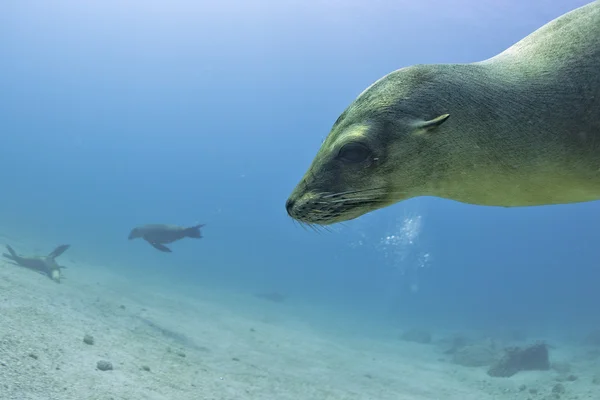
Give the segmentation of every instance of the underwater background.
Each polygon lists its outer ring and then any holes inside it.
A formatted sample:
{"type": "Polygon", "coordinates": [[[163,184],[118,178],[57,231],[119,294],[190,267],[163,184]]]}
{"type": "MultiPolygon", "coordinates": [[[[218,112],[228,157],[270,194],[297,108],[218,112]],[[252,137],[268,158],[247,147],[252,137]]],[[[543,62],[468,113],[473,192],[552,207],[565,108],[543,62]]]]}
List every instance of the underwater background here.
{"type": "Polygon", "coordinates": [[[393,70],[413,64],[474,62],[493,56],[552,19],[589,1],[584,0],[476,1],[269,1],[46,1],[8,0],[0,3],[0,175],[0,232],[8,244],[11,237],[25,238],[45,252],[62,243],[72,244],[68,254],[101,265],[123,276],[149,278],[176,292],[180,284],[218,287],[225,291],[278,292],[310,311],[303,316],[324,329],[340,329],[374,337],[404,324],[494,330],[517,328],[547,334],[584,333],[599,326],[599,203],[509,209],[473,206],[435,198],[415,198],[320,232],[302,228],[287,216],[284,201],[301,178],[338,115],[368,85],[393,70]],[[141,241],[127,241],[130,228],[145,223],[205,224],[201,241],[183,240],[172,245],[173,253],[160,253],[141,241]]]}

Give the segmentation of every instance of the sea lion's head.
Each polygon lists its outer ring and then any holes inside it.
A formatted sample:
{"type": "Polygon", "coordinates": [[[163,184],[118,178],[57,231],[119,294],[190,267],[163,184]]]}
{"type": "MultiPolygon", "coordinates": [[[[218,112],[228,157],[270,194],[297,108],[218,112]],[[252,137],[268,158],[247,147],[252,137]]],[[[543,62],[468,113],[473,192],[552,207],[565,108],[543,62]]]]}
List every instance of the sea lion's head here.
{"type": "Polygon", "coordinates": [[[129,240],[135,239],[143,236],[143,235],[142,231],[138,228],[133,228],[135,229],[132,229],[128,237],[129,240]]]}
{"type": "Polygon", "coordinates": [[[338,118],[306,173],[286,202],[286,208],[289,215],[298,221],[311,224],[326,225],[353,219],[372,211],[412,197],[425,194],[436,163],[430,163],[436,146],[432,146],[429,132],[436,129],[448,119],[449,115],[427,109],[419,111],[407,106],[419,84],[426,82],[426,77],[417,70],[400,70],[383,78],[364,91],[338,118]]]}

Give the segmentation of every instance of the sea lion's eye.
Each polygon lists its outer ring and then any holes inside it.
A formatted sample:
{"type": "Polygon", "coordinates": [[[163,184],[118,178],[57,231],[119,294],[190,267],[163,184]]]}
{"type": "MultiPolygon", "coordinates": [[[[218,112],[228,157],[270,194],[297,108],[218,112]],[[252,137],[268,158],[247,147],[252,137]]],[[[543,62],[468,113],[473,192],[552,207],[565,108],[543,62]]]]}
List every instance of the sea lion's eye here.
{"type": "Polygon", "coordinates": [[[343,145],[338,154],[338,158],[344,161],[352,163],[359,163],[364,161],[372,154],[368,147],[363,144],[355,142],[347,143],[348,144],[343,145]]]}

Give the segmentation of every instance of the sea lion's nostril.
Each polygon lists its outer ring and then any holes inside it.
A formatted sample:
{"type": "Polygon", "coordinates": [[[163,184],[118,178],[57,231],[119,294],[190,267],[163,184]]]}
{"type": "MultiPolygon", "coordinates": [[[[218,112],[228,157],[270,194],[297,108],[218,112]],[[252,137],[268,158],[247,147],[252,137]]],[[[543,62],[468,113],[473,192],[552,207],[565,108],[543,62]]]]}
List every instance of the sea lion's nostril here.
{"type": "Polygon", "coordinates": [[[291,212],[294,205],[294,201],[290,199],[289,198],[286,202],[285,206],[287,211],[288,215],[291,216],[291,212]]]}

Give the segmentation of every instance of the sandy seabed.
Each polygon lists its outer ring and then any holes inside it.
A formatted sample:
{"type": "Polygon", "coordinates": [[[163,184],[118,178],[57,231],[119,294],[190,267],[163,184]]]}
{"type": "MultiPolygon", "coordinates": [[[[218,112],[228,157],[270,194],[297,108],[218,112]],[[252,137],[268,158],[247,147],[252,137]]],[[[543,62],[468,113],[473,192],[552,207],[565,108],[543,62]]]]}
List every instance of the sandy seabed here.
{"type": "Polygon", "coordinates": [[[340,337],[314,328],[295,317],[292,303],[269,303],[250,294],[218,293],[199,287],[195,294],[154,283],[141,284],[107,269],[67,263],[66,280],[59,284],[29,270],[0,262],[0,399],[5,400],[97,400],[187,400],[343,400],[454,400],[599,399],[600,356],[590,358],[588,350],[574,344],[557,346],[552,353],[571,365],[577,380],[564,382],[557,371],[522,372],[510,378],[491,378],[485,368],[465,367],[451,363],[438,346],[395,340],[386,341],[340,337]],[[98,361],[109,361],[114,369],[105,372],[98,369],[98,361]],[[561,380],[565,393],[552,394],[552,388],[561,380]],[[241,311],[232,305],[243,301],[247,307],[241,311]],[[84,343],[84,335],[93,336],[93,344],[84,343]]]}

